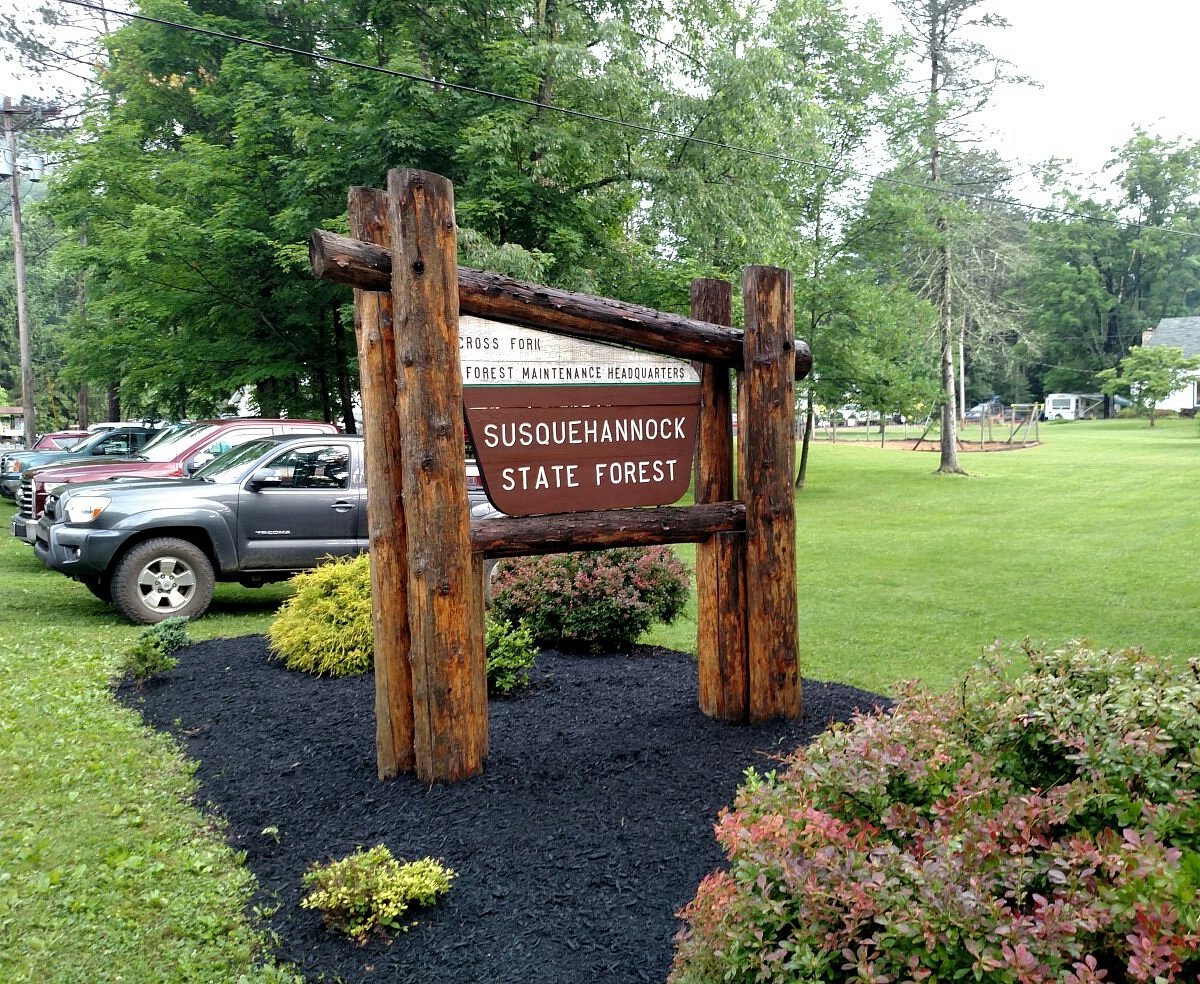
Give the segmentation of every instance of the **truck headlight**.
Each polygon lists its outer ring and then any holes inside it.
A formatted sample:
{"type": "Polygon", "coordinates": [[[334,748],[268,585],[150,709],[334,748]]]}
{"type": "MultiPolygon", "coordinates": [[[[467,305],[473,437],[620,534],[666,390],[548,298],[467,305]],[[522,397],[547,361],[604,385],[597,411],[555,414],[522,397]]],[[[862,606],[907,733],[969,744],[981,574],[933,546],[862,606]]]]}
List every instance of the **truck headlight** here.
{"type": "Polygon", "coordinates": [[[74,523],[87,523],[93,521],[107,508],[111,501],[108,497],[92,495],[81,495],[71,497],[67,502],[65,508],[65,514],[68,521],[74,523]]]}

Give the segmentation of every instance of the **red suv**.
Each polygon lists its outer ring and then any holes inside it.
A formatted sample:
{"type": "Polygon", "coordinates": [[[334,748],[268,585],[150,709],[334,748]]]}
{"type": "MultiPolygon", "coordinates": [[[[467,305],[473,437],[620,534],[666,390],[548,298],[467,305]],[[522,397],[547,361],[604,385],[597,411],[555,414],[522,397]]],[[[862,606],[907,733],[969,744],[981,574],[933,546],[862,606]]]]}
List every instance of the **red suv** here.
{"type": "Polygon", "coordinates": [[[250,440],[277,434],[302,434],[339,433],[333,424],[312,420],[249,418],[227,418],[195,422],[161,440],[148,444],[137,457],[113,459],[56,467],[54,463],[42,469],[35,469],[24,475],[17,497],[19,510],[12,523],[12,535],[31,543],[49,491],[61,485],[123,477],[154,478],[185,477],[224,451],[250,440]]]}

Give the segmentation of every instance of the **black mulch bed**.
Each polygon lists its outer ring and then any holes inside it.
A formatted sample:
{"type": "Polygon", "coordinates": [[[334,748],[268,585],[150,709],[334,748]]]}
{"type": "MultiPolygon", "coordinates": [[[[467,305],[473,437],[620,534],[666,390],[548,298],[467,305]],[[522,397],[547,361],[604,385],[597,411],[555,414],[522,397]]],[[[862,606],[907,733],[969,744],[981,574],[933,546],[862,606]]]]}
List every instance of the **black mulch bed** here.
{"type": "Polygon", "coordinates": [[[883,699],[845,686],[805,681],[803,721],[739,727],[712,722],[697,711],[695,661],[682,653],[646,647],[600,656],[542,651],[529,692],[490,703],[490,753],[483,775],[458,784],[426,787],[407,775],[387,784],[376,780],[372,678],[320,679],[286,671],[268,660],[265,639],[258,636],[201,643],[183,650],[179,667],[138,691],[123,687],[120,699],[140,709],[151,726],[176,734],[199,764],[200,800],[226,819],[232,846],[245,852],[265,904],[279,906],[271,923],[281,940],[278,958],[294,963],[310,980],[378,981],[446,984],[663,982],[670,968],[677,910],[691,898],[703,876],[723,862],[711,828],[720,807],[730,804],[745,767],[772,768],[774,758],[858,709],[869,710],[883,699]],[[324,930],[318,913],[299,908],[302,874],[310,862],[343,856],[381,841],[402,858],[438,857],[458,873],[451,891],[390,945],[376,941],[361,948],[324,930]]]}

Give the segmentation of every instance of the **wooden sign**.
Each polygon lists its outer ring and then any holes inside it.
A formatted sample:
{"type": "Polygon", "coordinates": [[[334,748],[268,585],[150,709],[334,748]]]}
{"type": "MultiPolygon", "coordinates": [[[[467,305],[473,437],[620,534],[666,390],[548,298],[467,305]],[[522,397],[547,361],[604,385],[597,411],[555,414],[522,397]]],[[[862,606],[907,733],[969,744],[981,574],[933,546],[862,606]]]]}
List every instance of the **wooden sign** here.
{"type": "Polygon", "coordinates": [[[515,516],[669,504],[678,501],[689,487],[700,397],[699,377],[689,362],[464,315],[459,321],[459,344],[466,420],[488,497],[499,510],[515,516]]]}

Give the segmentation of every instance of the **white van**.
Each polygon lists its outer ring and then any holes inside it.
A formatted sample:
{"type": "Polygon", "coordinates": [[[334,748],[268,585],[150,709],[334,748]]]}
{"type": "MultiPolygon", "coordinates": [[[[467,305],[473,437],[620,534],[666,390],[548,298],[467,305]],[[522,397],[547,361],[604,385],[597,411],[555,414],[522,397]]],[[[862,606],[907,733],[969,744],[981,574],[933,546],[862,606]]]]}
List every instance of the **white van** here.
{"type": "Polygon", "coordinates": [[[1053,393],[1046,395],[1043,413],[1045,420],[1064,420],[1091,419],[1101,416],[1103,412],[1104,398],[1102,394],[1053,393]]]}

